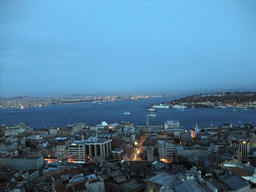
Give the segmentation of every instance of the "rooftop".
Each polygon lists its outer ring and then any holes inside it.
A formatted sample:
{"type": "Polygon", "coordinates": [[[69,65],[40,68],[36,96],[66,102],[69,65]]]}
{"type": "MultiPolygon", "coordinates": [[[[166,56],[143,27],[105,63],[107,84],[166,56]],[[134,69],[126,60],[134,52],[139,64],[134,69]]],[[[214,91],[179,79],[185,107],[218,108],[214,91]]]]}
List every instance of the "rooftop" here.
{"type": "Polygon", "coordinates": [[[122,184],[121,184],[124,189],[128,189],[133,190],[138,188],[144,185],[143,184],[142,182],[137,182],[137,180],[135,179],[131,179],[131,180],[122,184]]]}
{"type": "Polygon", "coordinates": [[[146,180],[148,181],[160,184],[161,185],[168,186],[169,188],[173,188],[175,184],[175,183],[180,182],[180,180],[177,175],[169,175],[171,174],[164,172],[162,172],[146,180]]]}
{"type": "Polygon", "coordinates": [[[117,150],[112,150],[112,153],[121,153],[125,151],[121,149],[115,149],[117,150]]]}
{"type": "Polygon", "coordinates": [[[232,176],[222,180],[227,186],[234,190],[238,190],[243,188],[251,184],[249,184],[249,183],[245,181],[241,178],[235,175],[233,176],[232,176]]]}
{"type": "Polygon", "coordinates": [[[157,139],[154,139],[146,138],[142,145],[143,146],[153,146],[157,144],[157,139]]]}
{"type": "Polygon", "coordinates": [[[236,174],[240,176],[252,176],[252,174],[248,171],[242,168],[238,167],[229,167],[230,171],[231,171],[236,174]]]}
{"type": "Polygon", "coordinates": [[[56,141],[63,140],[67,140],[67,137],[59,137],[55,139],[56,141]]]}

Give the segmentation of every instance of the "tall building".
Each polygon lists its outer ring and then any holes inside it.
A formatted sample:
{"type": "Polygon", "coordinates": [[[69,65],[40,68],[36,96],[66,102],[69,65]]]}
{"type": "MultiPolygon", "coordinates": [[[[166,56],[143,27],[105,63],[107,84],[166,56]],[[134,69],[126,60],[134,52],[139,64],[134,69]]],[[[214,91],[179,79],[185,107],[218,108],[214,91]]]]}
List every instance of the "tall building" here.
{"type": "Polygon", "coordinates": [[[55,139],[56,151],[57,156],[57,160],[60,161],[66,158],[68,153],[68,149],[67,151],[68,148],[67,137],[59,137],[55,139]]]}
{"type": "Polygon", "coordinates": [[[231,144],[230,146],[238,149],[238,159],[239,159],[241,160],[246,158],[248,153],[249,153],[250,149],[250,145],[248,144],[244,144],[240,143],[242,144],[231,144]]]}
{"type": "Polygon", "coordinates": [[[104,139],[94,138],[90,138],[86,140],[85,145],[86,149],[85,150],[85,154],[87,158],[87,161],[103,161],[103,162],[107,159],[109,159],[111,155],[112,143],[112,139],[104,139]]]}
{"type": "Polygon", "coordinates": [[[168,162],[170,163],[175,161],[174,157],[175,151],[175,143],[171,142],[168,142],[161,140],[158,141],[158,146],[159,158],[161,161],[168,162]]]}
{"type": "Polygon", "coordinates": [[[153,155],[154,151],[154,149],[155,148],[151,147],[147,149],[147,160],[150,161],[154,161],[153,155]]]}
{"type": "Polygon", "coordinates": [[[83,140],[76,140],[78,141],[74,141],[68,144],[68,154],[69,162],[78,163],[85,163],[86,161],[85,148],[85,144],[83,140]]]}
{"type": "Polygon", "coordinates": [[[84,140],[76,140],[78,141],[69,142],[68,147],[68,162],[79,163],[92,162],[96,161],[101,162],[105,162],[105,160],[110,158],[111,154],[111,150],[112,146],[111,147],[112,140],[110,139],[102,139],[94,137],[84,140]]]}

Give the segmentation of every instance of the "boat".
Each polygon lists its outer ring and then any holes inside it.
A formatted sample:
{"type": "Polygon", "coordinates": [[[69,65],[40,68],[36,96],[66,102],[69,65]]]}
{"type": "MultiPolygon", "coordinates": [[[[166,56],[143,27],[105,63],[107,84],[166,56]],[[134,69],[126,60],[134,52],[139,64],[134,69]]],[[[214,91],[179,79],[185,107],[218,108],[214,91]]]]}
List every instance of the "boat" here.
{"type": "Polygon", "coordinates": [[[183,105],[173,105],[172,108],[179,109],[185,109],[187,107],[183,105]]]}
{"type": "Polygon", "coordinates": [[[93,105],[94,106],[101,105],[101,103],[99,102],[93,102],[92,106],[93,105]]]}
{"type": "Polygon", "coordinates": [[[245,106],[235,106],[234,109],[242,109],[247,110],[247,107],[245,106]]]}
{"type": "Polygon", "coordinates": [[[150,112],[154,112],[157,111],[153,108],[151,108],[147,111],[150,112]]]}
{"type": "Polygon", "coordinates": [[[156,115],[151,113],[152,114],[147,114],[148,117],[156,117],[156,115]]]}
{"type": "Polygon", "coordinates": [[[130,115],[130,112],[124,112],[125,115],[130,115]]]}
{"type": "Polygon", "coordinates": [[[165,105],[161,104],[157,105],[156,104],[152,105],[152,108],[169,108],[169,105],[165,105]]]}
{"type": "Polygon", "coordinates": [[[226,109],[226,106],[216,106],[213,108],[220,109],[226,109]]]}

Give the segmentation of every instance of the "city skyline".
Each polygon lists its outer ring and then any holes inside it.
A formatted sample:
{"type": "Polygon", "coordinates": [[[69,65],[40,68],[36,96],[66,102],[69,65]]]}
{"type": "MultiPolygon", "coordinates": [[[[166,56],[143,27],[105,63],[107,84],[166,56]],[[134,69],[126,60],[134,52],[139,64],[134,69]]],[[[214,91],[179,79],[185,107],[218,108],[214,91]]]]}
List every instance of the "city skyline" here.
{"type": "Polygon", "coordinates": [[[0,14],[0,40],[2,45],[0,49],[1,77],[1,97],[11,97],[24,95],[33,96],[67,96],[73,94],[95,94],[104,93],[134,95],[138,94],[179,93],[189,94],[228,91],[256,91],[255,70],[256,31],[255,27],[256,15],[256,3],[252,0],[242,2],[235,0],[227,2],[218,1],[210,2],[182,0],[178,2],[172,1],[137,1],[133,2],[105,1],[69,1],[61,0],[36,2],[29,0],[25,2],[19,2],[2,0],[0,4],[3,9],[0,14]]]}

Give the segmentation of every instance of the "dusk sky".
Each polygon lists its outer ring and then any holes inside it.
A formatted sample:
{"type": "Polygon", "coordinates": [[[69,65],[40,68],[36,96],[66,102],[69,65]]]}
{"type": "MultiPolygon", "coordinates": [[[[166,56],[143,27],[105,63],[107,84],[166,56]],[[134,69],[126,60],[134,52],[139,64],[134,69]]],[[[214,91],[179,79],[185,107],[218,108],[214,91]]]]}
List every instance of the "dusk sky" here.
{"type": "Polygon", "coordinates": [[[175,92],[191,91],[196,92],[226,91],[237,89],[256,91],[256,0],[250,0],[241,1],[235,0],[216,0],[212,1],[202,0],[160,0],[156,1],[150,0],[130,1],[116,0],[102,1],[92,0],[88,1],[66,0],[0,0],[0,32],[1,96],[5,97],[25,95],[32,96],[43,96],[76,94],[107,93],[122,93],[129,94],[175,92]]]}

